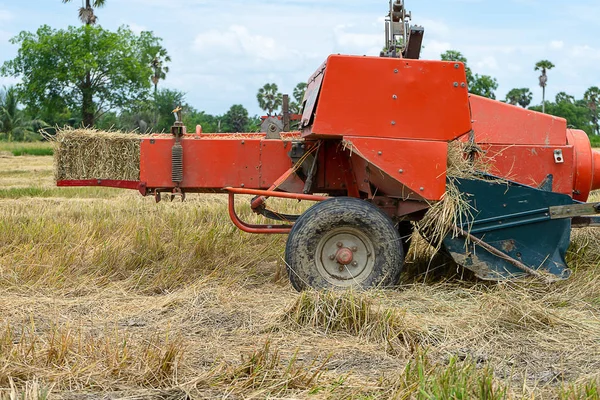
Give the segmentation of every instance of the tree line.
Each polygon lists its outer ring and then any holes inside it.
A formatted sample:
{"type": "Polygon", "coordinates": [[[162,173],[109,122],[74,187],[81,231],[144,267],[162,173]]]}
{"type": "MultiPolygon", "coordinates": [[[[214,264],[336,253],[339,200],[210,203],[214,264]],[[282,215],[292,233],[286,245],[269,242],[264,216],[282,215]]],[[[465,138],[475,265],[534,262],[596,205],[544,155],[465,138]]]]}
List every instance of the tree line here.
{"type": "MultiPolygon", "coordinates": [[[[78,13],[82,26],[58,30],[44,24],[35,32],[22,32],[11,39],[11,43],[19,46],[17,56],[0,66],[0,75],[20,78],[20,84],[0,89],[0,140],[35,140],[41,138],[39,131],[43,129],[51,133],[56,126],[82,126],[108,130],[151,132],[167,132],[175,120],[171,110],[180,105],[184,110],[184,122],[191,132],[200,124],[205,132],[251,132],[260,130],[260,116],[250,116],[248,110],[241,104],[233,104],[225,114],[213,115],[196,109],[185,102],[185,93],[173,89],[158,87],[169,71],[168,64],[171,60],[160,39],[151,32],[134,33],[126,26],[112,32],[95,25],[98,19],[93,9],[105,5],[105,0],[86,0],[78,13]]],[[[545,95],[548,79],[548,72],[555,67],[549,60],[542,60],[533,67],[540,72],[539,85],[542,90],[543,104],[531,106],[533,94],[529,88],[517,88],[509,90],[504,102],[566,118],[570,126],[586,131],[589,135],[600,134],[599,119],[600,88],[591,86],[580,100],[564,92],[557,94],[554,101],[546,102],[545,95]]],[[[466,59],[459,51],[450,50],[441,55],[441,60],[461,62],[465,64],[467,84],[471,93],[495,99],[498,82],[494,77],[473,72],[466,59]]],[[[256,100],[267,116],[281,115],[283,96],[275,83],[268,83],[258,89],[256,100]]],[[[306,85],[300,82],[294,89],[289,108],[291,113],[300,113],[306,85]]],[[[61,0],[66,4],[72,0],[61,0]]]]}
{"type": "MultiPolygon", "coordinates": [[[[600,135],[600,89],[595,86],[588,88],[581,99],[577,99],[573,96],[563,92],[559,92],[553,101],[546,101],[546,88],[548,84],[548,72],[556,67],[550,60],[541,60],[534,65],[534,71],[540,71],[539,85],[542,90],[542,105],[531,105],[534,93],[528,88],[515,88],[510,90],[503,101],[512,105],[561,117],[567,120],[569,127],[585,131],[589,135],[600,135]]],[[[473,73],[469,66],[466,58],[458,51],[450,50],[441,55],[441,59],[445,61],[455,61],[465,63],[467,82],[470,93],[490,98],[496,99],[495,93],[498,88],[498,83],[496,79],[490,76],[473,73]]]]}

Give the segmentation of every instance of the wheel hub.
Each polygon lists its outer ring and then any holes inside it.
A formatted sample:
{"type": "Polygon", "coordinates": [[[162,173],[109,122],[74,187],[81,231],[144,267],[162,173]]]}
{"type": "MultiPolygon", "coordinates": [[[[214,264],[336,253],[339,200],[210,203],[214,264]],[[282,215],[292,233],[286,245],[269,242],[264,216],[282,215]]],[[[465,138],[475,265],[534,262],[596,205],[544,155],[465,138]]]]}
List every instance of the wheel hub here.
{"type": "Polygon", "coordinates": [[[327,281],[337,286],[350,286],[363,280],[372,272],[374,265],[374,246],[367,236],[358,229],[347,227],[333,229],[321,239],[317,247],[315,257],[316,265],[319,272],[327,281]]]}
{"type": "Polygon", "coordinates": [[[336,258],[337,262],[343,265],[347,265],[353,262],[353,252],[348,248],[344,247],[344,248],[339,249],[336,254],[336,258]]]}

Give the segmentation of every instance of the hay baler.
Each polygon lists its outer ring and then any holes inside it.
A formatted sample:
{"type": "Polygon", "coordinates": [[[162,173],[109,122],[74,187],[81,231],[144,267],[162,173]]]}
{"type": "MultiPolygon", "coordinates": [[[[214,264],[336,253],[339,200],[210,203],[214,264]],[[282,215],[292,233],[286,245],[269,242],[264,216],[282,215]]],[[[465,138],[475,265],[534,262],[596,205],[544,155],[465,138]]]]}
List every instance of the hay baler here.
{"type": "MultiPolygon", "coordinates": [[[[332,55],[308,80],[299,131],[237,134],[187,134],[182,123],[177,121],[170,134],[151,135],[141,140],[139,181],[97,180],[58,180],[58,186],[107,186],[134,189],[159,200],[162,192],[172,196],[188,193],[228,193],[229,214],[234,224],[247,233],[288,234],[285,256],[291,282],[298,291],[307,287],[388,286],[398,282],[414,221],[422,220],[428,210],[445,196],[449,178],[468,202],[470,210],[443,240],[442,250],[482,279],[499,280],[530,274],[566,278],[570,274],[564,258],[570,242],[571,228],[598,225],[599,204],[586,204],[590,191],[600,188],[600,153],[591,149],[586,133],[567,128],[566,120],[469,94],[463,63],[413,59],[415,48],[409,40],[404,48],[394,49],[398,20],[406,27],[404,10],[399,18],[394,18],[396,1],[391,5],[387,57],[332,55]],[[472,176],[451,178],[447,173],[449,149],[459,143],[466,159],[483,161],[489,168],[472,176]],[[302,215],[286,215],[267,208],[267,199],[273,197],[317,202],[302,215]],[[252,195],[251,210],[277,222],[253,226],[239,218],[235,208],[235,195],[252,195]]],[[[409,27],[402,35],[422,34],[422,30],[409,27]]]]}

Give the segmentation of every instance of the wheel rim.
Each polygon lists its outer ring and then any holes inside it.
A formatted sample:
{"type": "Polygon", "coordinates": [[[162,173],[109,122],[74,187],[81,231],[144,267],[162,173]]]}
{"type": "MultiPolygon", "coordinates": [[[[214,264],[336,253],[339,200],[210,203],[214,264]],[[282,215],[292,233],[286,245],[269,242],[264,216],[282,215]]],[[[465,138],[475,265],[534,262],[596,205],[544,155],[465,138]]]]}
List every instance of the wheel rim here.
{"type": "Polygon", "coordinates": [[[367,278],[373,270],[375,262],[375,255],[374,246],[371,240],[361,231],[353,228],[345,227],[334,229],[324,235],[318,243],[315,255],[315,262],[318,271],[324,279],[334,286],[351,286],[359,284],[367,278]]]}

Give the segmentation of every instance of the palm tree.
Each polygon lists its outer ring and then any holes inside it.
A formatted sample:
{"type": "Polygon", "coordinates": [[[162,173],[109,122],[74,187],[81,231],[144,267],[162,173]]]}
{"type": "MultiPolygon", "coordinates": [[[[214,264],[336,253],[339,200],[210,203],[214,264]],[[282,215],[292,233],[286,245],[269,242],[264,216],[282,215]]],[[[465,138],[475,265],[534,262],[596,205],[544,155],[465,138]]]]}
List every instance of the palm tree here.
{"type": "MultiPolygon", "coordinates": [[[[97,18],[94,13],[94,8],[99,8],[105,6],[105,0],[86,0],[85,8],[82,6],[79,10],[79,17],[82,22],[87,25],[93,25],[97,22],[97,18]]],[[[67,3],[71,2],[71,0],[62,0],[63,3],[67,3]]]]}
{"type": "Polygon", "coordinates": [[[591,87],[586,91],[584,95],[584,99],[592,115],[592,123],[594,126],[595,133],[596,135],[600,134],[600,125],[599,121],[600,117],[598,111],[599,111],[600,95],[600,88],[596,87],[591,87]]]}
{"type": "Polygon", "coordinates": [[[22,111],[18,109],[18,94],[16,89],[12,86],[7,89],[6,87],[0,94],[0,127],[2,131],[6,133],[8,141],[19,140],[24,140],[27,133],[33,133],[34,124],[39,127],[44,127],[48,125],[40,120],[29,120],[25,118],[22,111]]]}
{"type": "Polygon", "coordinates": [[[290,112],[297,114],[301,113],[302,108],[302,104],[306,90],[307,84],[303,82],[297,84],[293,91],[294,101],[291,102],[290,107],[290,112]]]}
{"type": "Polygon", "coordinates": [[[283,101],[283,96],[278,90],[278,86],[274,83],[268,83],[258,90],[257,99],[260,107],[266,112],[268,116],[272,116],[281,106],[283,101]]]}
{"type": "Polygon", "coordinates": [[[519,89],[513,89],[508,92],[506,96],[506,102],[513,105],[519,105],[524,108],[527,108],[531,101],[533,96],[532,92],[527,88],[521,88],[519,89]]]}
{"type": "Polygon", "coordinates": [[[539,85],[542,87],[543,91],[542,112],[545,113],[545,91],[547,84],[548,77],[547,76],[547,71],[555,67],[553,63],[547,60],[542,60],[535,64],[535,71],[540,71],[541,69],[541,74],[539,78],[539,85]]]}
{"type": "Polygon", "coordinates": [[[166,50],[161,48],[156,54],[151,62],[151,66],[154,72],[151,78],[152,82],[154,85],[154,93],[156,94],[159,80],[166,78],[166,74],[169,70],[168,66],[163,66],[163,63],[170,62],[171,58],[167,54],[166,50]]]}
{"type": "Polygon", "coordinates": [[[563,91],[556,94],[555,98],[555,102],[558,104],[564,103],[575,104],[575,100],[574,96],[570,95],[563,91]]]}

